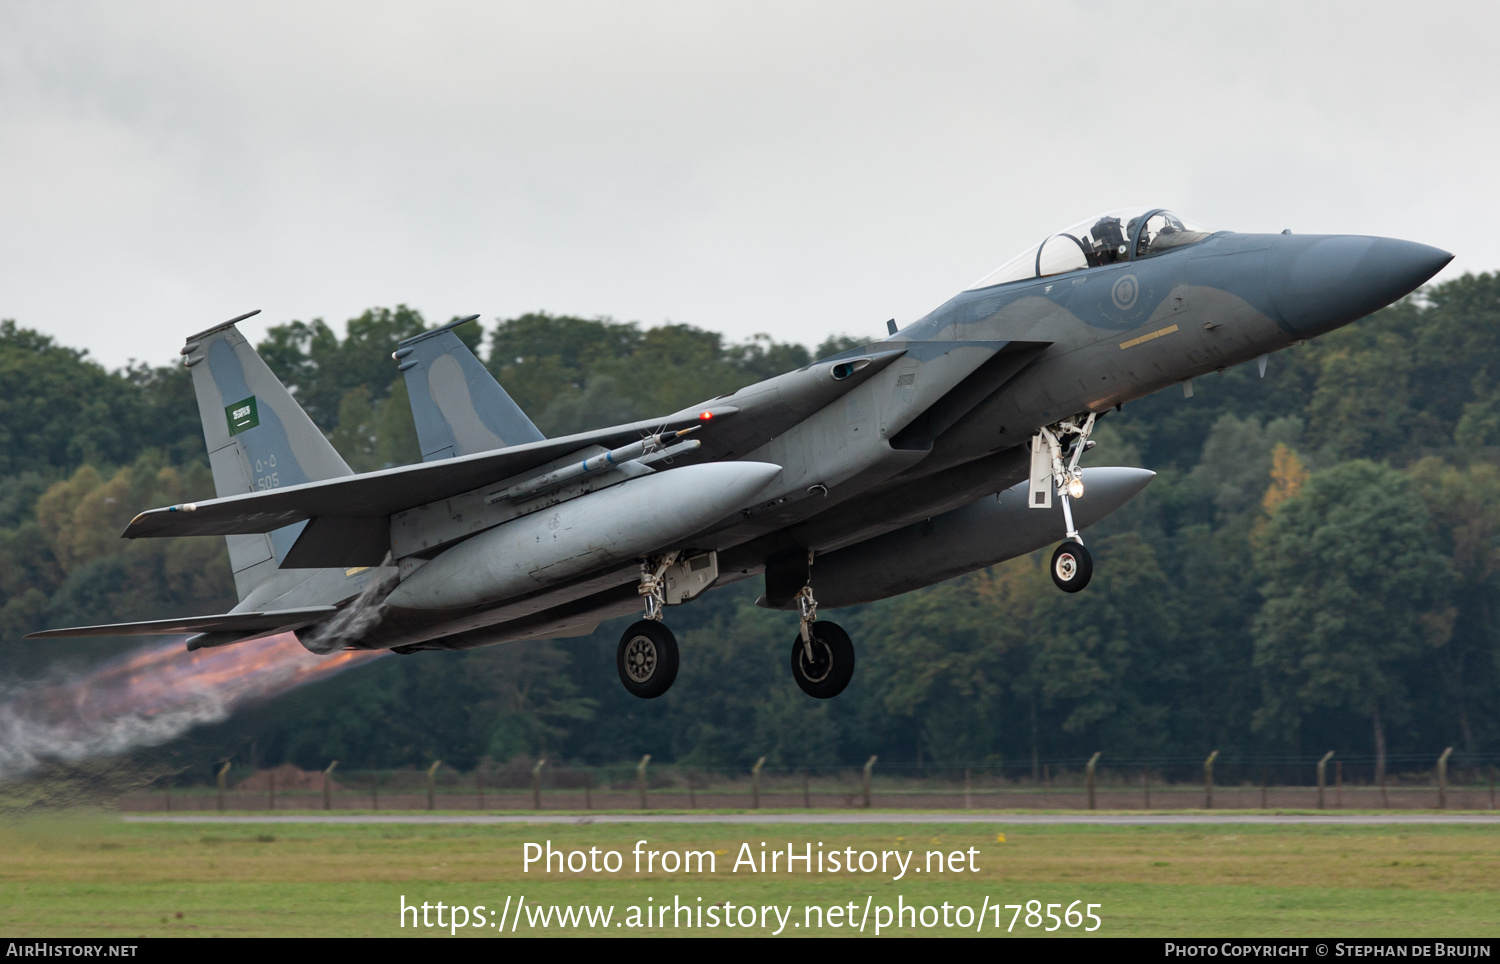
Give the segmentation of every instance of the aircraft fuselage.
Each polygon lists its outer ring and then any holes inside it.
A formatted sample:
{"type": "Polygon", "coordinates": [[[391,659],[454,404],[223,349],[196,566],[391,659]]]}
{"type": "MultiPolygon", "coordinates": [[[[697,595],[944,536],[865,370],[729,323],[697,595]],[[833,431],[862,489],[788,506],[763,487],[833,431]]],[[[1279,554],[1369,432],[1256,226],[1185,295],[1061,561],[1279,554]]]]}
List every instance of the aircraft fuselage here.
{"type": "MultiPolygon", "coordinates": [[[[1104,412],[1155,391],[1258,358],[1348,323],[1412,290],[1448,260],[1446,253],[1408,242],[1349,236],[1244,235],[1225,232],[1160,255],[968,290],[882,341],[705,403],[735,412],[702,434],[702,447],[678,461],[685,466],[728,459],[779,466],[782,471],[745,507],[674,542],[719,553],[719,585],[766,572],[769,606],[788,606],[772,584],[795,586],[805,581],[807,553],[831,553],[960,509],[1027,478],[1025,445],[1041,428],[1072,416],[1104,412]],[[761,416],[783,410],[795,377],[824,391],[792,419],[761,416]],[[838,392],[828,369],[839,362],[876,362],[874,373],[854,372],[851,387],[838,392]]],[[[504,639],[587,630],[599,619],[638,610],[636,565],[623,564],[487,606],[442,610],[401,608],[399,590],[386,623],[361,645],[465,648],[504,639]]]]}

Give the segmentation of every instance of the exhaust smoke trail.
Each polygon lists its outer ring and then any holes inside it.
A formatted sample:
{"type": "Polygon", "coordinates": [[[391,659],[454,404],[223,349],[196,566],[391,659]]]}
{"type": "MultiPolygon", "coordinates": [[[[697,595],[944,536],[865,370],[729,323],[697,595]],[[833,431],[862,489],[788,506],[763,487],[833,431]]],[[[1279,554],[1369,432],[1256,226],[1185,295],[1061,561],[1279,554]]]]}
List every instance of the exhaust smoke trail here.
{"type": "Polygon", "coordinates": [[[243,704],[277,695],[379,656],[384,651],[347,651],[322,657],[310,654],[292,633],[285,633],[227,646],[186,653],[181,636],[127,653],[71,678],[34,683],[7,694],[0,706],[0,780],[22,775],[47,761],[76,762],[167,742],[197,725],[222,721],[243,704]]]}
{"type": "Polygon", "coordinates": [[[364,637],[366,633],[383,619],[386,612],[385,600],[400,580],[394,572],[371,582],[349,603],[327,621],[303,631],[300,641],[309,652],[320,655],[331,654],[364,637]]]}

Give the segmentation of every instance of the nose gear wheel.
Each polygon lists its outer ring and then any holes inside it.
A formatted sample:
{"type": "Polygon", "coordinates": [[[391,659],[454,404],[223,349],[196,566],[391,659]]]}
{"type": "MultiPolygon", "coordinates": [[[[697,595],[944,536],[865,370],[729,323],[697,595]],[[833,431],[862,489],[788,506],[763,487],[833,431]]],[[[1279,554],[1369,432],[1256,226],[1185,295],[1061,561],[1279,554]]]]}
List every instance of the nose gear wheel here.
{"type": "Polygon", "coordinates": [[[1053,555],[1051,563],[1051,574],[1054,584],[1063,591],[1073,593],[1080,591],[1087,586],[1092,576],[1093,566],[1091,555],[1085,546],[1078,542],[1068,540],[1059,545],[1053,555]]]}

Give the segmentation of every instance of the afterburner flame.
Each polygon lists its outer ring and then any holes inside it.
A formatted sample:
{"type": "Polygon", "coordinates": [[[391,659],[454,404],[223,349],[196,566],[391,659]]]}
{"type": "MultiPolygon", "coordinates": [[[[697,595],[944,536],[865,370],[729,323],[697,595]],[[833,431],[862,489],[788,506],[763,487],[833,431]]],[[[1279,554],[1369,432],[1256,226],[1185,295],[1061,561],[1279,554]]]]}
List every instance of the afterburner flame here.
{"type": "Polygon", "coordinates": [[[0,705],[0,779],[21,774],[48,760],[75,762],[166,742],[198,725],[222,721],[243,704],[276,695],[378,656],[380,652],[348,651],[326,656],[311,655],[291,633],[286,633],[220,648],[186,652],[182,636],[138,649],[69,679],[38,683],[10,693],[0,705]]]}

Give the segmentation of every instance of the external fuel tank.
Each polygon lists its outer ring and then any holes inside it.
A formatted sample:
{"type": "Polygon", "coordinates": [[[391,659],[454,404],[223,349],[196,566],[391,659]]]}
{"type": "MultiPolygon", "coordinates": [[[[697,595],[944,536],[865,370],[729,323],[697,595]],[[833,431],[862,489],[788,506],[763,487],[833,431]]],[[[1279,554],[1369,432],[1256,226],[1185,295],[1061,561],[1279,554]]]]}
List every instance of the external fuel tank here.
{"type": "MultiPolygon", "coordinates": [[[[820,608],[848,606],[890,597],[1040,549],[1063,538],[1065,529],[1060,501],[1047,510],[1027,507],[1028,483],[1024,482],[963,507],[816,558],[812,570],[812,585],[820,608]]],[[[1156,473],[1140,468],[1103,467],[1083,469],[1085,495],[1072,501],[1072,514],[1080,530],[1102,519],[1142,490],[1156,473]]]]}
{"type": "Polygon", "coordinates": [[[782,469],[771,463],[734,461],[685,466],[628,481],[488,529],[445,551],[416,570],[393,591],[386,602],[391,611],[457,610],[504,600],[666,548],[748,504],[782,469]]]}

